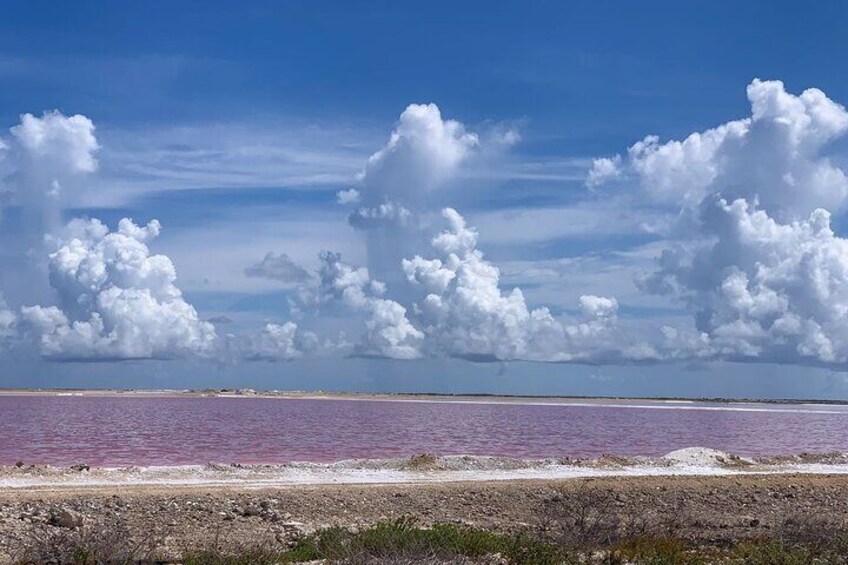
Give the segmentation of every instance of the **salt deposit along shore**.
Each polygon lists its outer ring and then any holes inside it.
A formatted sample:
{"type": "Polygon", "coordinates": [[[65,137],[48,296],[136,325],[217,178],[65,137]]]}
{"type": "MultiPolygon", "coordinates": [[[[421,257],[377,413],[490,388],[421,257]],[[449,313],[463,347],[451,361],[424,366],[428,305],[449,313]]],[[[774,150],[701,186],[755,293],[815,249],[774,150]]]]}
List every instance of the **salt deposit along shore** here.
{"type": "Polygon", "coordinates": [[[693,447],[674,451],[662,457],[633,457],[605,456],[593,459],[553,459],[525,460],[500,457],[419,455],[403,459],[358,459],[327,463],[299,462],[271,465],[219,464],[172,466],[90,467],[84,464],[68,467],[20,464],[0,468],[0,490],[43,490],[147,486],[170,487],[214,487],[259,488],[338,484],[361,485],[445,483],[478,481],[553,480],[600,478],[664,476],[739,476],[757,474],[848,474],[848,454],[839,453],[750,458],[738,456],[709,448],[693,447]]]}
{"type": "Polygon", "coordinates": [[[0,562],[10,562],[19,548],[50,533],[119,528],[127,537],[156,537],[162,551],[176,555],[187,548],[208,545],[210,540],[286,544],[311,531],[333,525],[356,528],[409,516],[423,525],[440,522],[460,523],[499,532],[538,531],[554,513],[588,504],[603,505],[612,511],[659,522],[673,515],[681,537],[723,544],[755,538],[780,526],[789,517],[806,512],[848,522],[848,454],[810,455],[750,459],[702,448],[687,448],[660,458],[623,458],[611,456],[588,460],[521,461],[501,458],[416,456],[408,459],[347,461],[331,464],[245,465],[213,465],[116,469],[25,466],[0,468],[0,562]]]}

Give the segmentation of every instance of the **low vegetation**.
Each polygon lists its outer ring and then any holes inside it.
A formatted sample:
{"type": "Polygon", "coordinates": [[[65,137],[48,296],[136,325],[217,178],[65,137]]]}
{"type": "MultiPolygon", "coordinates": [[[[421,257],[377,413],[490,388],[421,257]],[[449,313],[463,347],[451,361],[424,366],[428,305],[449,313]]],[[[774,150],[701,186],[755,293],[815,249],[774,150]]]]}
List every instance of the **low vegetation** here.
{"type": "MultiPolygon", "coordinates": [[[[424,528],[411,519],[380,523],[360,531],[329,527],[300,538],[290,547],[267,545],[247,547],[229,546],[187,551],[178,562],[187,565],[265,565],[308,562],[344,563],[348,564],[479,563],[622,565],[628,564],[661,565],[704,565],[712,563],[768,565],[848,564],[848,532],[814,520],[789,519],[773,538],[744,542],[732,547],[696,546],[677,537],[663,537],[647,534],[616,538],[610,543],[603,543],[610,531],[593,526],[583,531],[593,540],[591,545],[577,546],[577,535],[567,540],[554,541],[549,536],[526,533],[506,535],[454,524],[437,524],[424,528]]],[[[155,539],[133,542],[119,529],[111,532],[90,531],[60,532],[51,537],[34,539],[23,551],[17,565],[53,564],[58,565],[141,564],[170,563],[157,554],[155,539]]]]}

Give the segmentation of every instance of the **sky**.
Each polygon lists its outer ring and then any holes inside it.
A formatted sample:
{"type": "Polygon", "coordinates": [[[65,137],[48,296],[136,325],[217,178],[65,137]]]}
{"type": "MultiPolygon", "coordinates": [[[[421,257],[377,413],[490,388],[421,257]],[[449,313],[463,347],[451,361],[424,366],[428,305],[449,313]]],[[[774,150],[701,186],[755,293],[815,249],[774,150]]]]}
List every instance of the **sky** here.
{"type": "Polygon", "coordinates": [[[840,2],[819,2],[813,9],[786,2],[223,2],[74,3],[8,2],[0,30],[0,387],[215,388],[774,398],[844,398],[848,392],[848,175],[848,81],[842,69],[847,8],[840,2]]]}

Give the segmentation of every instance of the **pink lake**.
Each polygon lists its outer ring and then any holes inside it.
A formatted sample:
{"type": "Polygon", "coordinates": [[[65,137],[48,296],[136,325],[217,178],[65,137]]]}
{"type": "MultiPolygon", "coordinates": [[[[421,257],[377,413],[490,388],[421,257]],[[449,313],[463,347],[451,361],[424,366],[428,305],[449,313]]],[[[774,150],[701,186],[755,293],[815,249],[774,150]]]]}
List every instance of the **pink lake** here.
{"type": "Polygon", "coordinates": [[[848,451],[848,407],[717,404],[667,404],[636,401],[624,406],[557,404],[415,402],[393,401],[251,398],[34,396],[0,396],[0,464],[28,463],[67,465],[83,462],[92,465],[172,465],[206,463],[282,463],[294,461],[327,462],[352,458],[406,457],[418,453],[492,455],[526,458],[598,456],[607,453],[625,455],[661,455],[682,447],[705,446],[742,455],[759,455],[810,452],[848,451]]]}

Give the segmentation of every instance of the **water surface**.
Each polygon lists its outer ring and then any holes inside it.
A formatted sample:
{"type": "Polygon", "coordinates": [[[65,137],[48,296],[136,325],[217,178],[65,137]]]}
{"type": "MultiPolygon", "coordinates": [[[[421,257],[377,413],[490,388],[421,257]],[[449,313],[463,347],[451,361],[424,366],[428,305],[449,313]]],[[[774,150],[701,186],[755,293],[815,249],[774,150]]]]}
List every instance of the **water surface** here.
{"type": "Polygon", "coordinates": [[[472,403],[256,398],[13,395],[0,397],[0,464],[29,463],[68,465],[83,462],[92,465],[171,465],[213,462],[280,463],[295,461],[328,462],[351,458],[407,457],[417,453],[496,455],[520,458],[589,457],[607,454],[658,456],[682,447],[705,446],[743,455],[763,455],[808,452],[848,451],[848,407],[633,402],[629,405],[609,405],[602,402],[551,404],[504,402],[472,403]]]}

